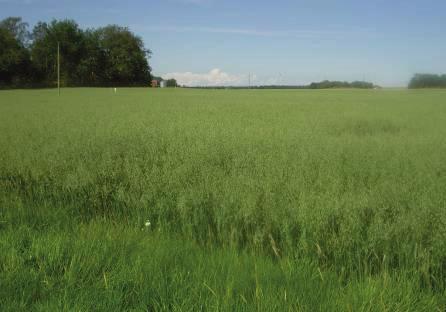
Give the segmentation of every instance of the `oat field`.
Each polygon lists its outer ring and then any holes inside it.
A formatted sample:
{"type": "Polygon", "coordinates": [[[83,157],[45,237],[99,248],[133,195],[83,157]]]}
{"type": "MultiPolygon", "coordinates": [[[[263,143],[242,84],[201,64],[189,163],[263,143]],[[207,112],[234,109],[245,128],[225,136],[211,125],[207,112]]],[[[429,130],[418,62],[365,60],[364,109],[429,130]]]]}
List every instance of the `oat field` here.
{"type": "Polygon", "coordinates": [[[339,311],[445,311],[446,304],[446,90],[237,90],[145,89],[87,89],[63,89],[60,98],[55,90],[28,90],[0,91],[0,310],[5,311],[339,311]]]}

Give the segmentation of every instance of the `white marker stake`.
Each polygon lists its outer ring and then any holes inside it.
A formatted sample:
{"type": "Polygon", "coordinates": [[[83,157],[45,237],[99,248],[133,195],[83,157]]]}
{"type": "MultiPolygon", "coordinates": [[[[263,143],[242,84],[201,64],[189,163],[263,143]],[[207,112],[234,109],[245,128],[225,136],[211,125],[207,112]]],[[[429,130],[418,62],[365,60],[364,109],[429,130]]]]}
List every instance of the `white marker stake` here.
{"type": "Polygon", "coordinates": [[[114,88],[114,92],[116,95],[117,91],[117,88],[114,88]]]}

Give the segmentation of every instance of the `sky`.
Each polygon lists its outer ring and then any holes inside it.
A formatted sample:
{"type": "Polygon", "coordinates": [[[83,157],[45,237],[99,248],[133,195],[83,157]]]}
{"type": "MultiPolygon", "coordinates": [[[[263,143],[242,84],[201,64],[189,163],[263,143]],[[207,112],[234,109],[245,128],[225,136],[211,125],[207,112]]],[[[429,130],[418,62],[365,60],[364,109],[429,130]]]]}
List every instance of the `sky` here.
{"type": "Polygon", "coordinates": [[[150,62],[154,74],[167,78],[176,78],[180,84],[195,85],[245,85],[278,84],[302,84],[324,80],[367,80],[386,87],[406,86],[413,73],[446,73],[446,0],[311,0],[306,1],[276,0],[265,1],[239,0],[160,0],[0,0],[0,19],[10,16],[20,16],[32,26],[38,21],[49,21],[53,19],[74,19],[83,28],[104,26],[110,24],[127,26],[144,40],[145,45],[153,52],[150,62]]]}

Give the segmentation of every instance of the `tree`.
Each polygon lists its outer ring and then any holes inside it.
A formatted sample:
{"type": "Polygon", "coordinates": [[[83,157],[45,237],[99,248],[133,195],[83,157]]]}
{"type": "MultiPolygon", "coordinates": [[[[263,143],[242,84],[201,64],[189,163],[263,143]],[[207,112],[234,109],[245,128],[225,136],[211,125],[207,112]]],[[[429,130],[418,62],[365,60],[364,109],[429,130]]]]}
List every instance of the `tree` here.
{"type": "Polygon", "coordinates": [[[145,49],[142,39],[131,32],[126,28],[115,25],[110,25],[106,27],[98,29],[97,32],[100,46],[104,54],[105,60],[104,74],[105,78],[108,82],[113,82],[119,84],[129,84],[148,85],[151,79],[150,68],[147,60],[152,51],[145,49]]]}
{"type": "Polygon", "coordinates": [[[107,79],[105,73],[106,64],[106,60],[105,51],[101,47],[99,37],[99,33],[93,29],[88,29],[90,30],[85,31],[83,40],[84,48],[84,55],[80,61],[78,65],[77,72],[80,80],[80,84],[85,85],[102,85],[106,84],[107,79]]]}
{"type": "Polygon", "coordinates": [[[50,84],[55,83],[57,75],[57,52],[58,42],[60,45],[60,58],[63,65],[61,68],[61,81],[63,85],[72,84],[76,84],[80,79],[77,69],[78,65],[84,56],[84,47],[83,32],[73,20],[65,20],[61,21],[53,20],[50,24],[42,23],[37,24],[33,31],[32,57],[33,61],[38,69],[45,78],[46,82],[50,84]]]}
{"type": "Polygon", "coordinates": [[[166,86],[169,87],[177,87],[177,82],[176,80],[172,78],[173,79],[168,79],[166,82],[166,86]]]}
{"type": "Polygon", "coordinates": [[[8,17],[0,22],[0,28],[2,28],[8,30],[14,37],[23,47],[27,47],[29,45],[30,35],[29,31],[28,30],[28,23],[22,22],[22,18],[20,17],[8,17]]]}
{"type": "Polygon", "coordinates": [[[0,85],[12,85],[17,86],[27,80],[26,78],[30,64],[28,51],[25,49],[9,30],[2,27],[0,27],[0,85]]]}
{"type": "Polygon", "coordinates": [[[424,74],[415,74],[413,78],[411,80],[408,87],[411,88],[446,88],[446,75],[424,74]]]}

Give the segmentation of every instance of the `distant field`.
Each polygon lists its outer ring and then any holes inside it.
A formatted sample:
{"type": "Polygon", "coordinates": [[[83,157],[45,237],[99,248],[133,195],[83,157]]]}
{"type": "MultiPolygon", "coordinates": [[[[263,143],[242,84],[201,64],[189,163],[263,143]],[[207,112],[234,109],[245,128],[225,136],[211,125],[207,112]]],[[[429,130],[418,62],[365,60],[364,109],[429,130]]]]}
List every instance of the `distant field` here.
{"type": "Polygon", "coordinates": [[[121,89],[115,94],[109,89],[63,89],[60,98],[54,90],[0,91],[0,310],[147,311],[237,310],[348,311],[444,311],[446,307],[446,90],[333,90],[319,91],[247,90],[121,89]]]}

